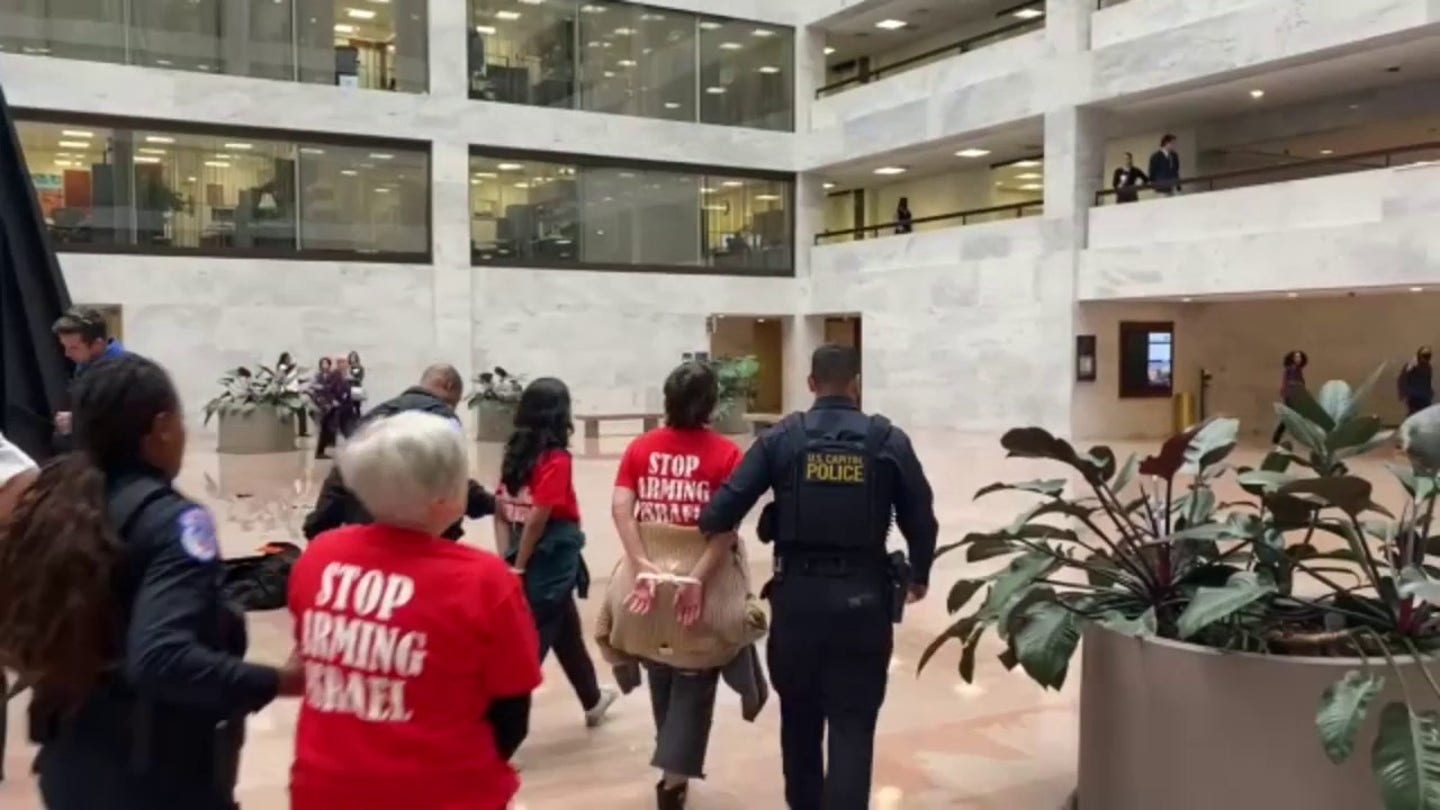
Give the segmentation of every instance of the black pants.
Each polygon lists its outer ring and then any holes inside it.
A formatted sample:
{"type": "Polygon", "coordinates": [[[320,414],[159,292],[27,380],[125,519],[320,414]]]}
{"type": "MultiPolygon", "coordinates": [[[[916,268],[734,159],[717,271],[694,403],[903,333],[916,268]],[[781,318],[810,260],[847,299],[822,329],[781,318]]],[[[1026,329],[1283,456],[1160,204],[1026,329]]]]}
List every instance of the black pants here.
{"type": "Polygon", "coordinates": [[[317,420],[317,439],[315,447],[315,459],[324,458],[326,453],[337,444],[339,429],[339,409],[334,408],[321,414],[317,420]]]}
{"type": "Polygon", "coordinates": [[[39,790],[45,807],[51,810],[233,810],[237,807],[230,792],[205,783],[203,776],[181,768],[162,768],[148,774],[136,775],[128,761],[98,754],[85,746],[61,743],[43,746],[39,759],[39,790]]]}
{"type": "Polygon", "coordinates": [[[1406,401],[1408,413],[1408,415],[1412,415],[1433,405],[1433,397],[1407,397],[1406,401]]]}
{"type": "Polygon", "coordinates": [[[567,595],[564,600],[531,605],[540,641],[540,658],[542,662],[553,648],[567,678],[585,710],[589,710],[599,703],[601,696],[596,670],[584,642],[581,621],[574,598],[567,595]]]}
{"type": "Polygon", "coordinates": [[[771,679],[781,702],[781,732],[787,803],[792,810],[864,810],[869,807],[876,725],[888,683],[888,668],[893,648],[893,627],[889,610],[890,586],[883,573],[865,576],[835,577],[788,575],[773,582],[770,594],[773,615],[768,654],[771,679]],[[828,771],[821,746],[828,726],[828,771]]]}
{"type": "Polygon", "coordinates": [[[655,751],[651,765],[668,773],[692,778],[704,778],[704,766],[712,724],[720,670],[680,670],[664,664],[646,661],[645,667],[649,684],[653,714],[657,731],[655,751]]]}
{"type": "Polygon", "coordinates": [[[1277,426],[1272,436],[1272,444],[1279,444],[1285,432],[1285,426],[1282,420],[1277,426]]]}

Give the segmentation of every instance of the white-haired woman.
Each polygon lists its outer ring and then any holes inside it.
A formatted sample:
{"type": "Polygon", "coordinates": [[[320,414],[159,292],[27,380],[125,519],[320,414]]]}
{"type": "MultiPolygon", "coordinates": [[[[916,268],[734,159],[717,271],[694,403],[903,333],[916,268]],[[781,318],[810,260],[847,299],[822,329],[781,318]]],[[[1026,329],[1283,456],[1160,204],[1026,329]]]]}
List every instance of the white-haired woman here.
{"type": "Polygon", "coordinates": [[[306,693],[300,716],[291,789],[294,810],[387,810],[401,806],[422,810],[500,810],[508,806],[520,783],[508,760],[527,732],[531,693],[540,684],[539,644],[520,581],[497,556],[443,539],[442,534],[465,514],[469,476],[465,437],[453,422],[428,413],[406,412],[368,424],[340,453],[338,464],[345,483],[376,521],[372,525],[344,527],[316,537],[297,564],[290,580],[290,608],[295,619],[297,652],[305,663],[306,693]]]}

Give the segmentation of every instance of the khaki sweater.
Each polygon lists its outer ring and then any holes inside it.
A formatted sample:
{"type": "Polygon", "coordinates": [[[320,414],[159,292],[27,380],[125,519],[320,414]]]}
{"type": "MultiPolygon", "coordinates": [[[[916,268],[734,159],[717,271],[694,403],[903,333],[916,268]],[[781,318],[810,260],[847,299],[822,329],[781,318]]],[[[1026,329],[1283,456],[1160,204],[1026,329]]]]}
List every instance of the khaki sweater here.
{"type": "MultiPolygon", "coordinates": [[[[614,666],[642,659],[669,665],[679,669],[707,669],[724,667],[745,647],[764,637],[769,623],[760,602],[751,593],[747,562],[741,545],[729,559],[721,562],[706,582],[704,608],[699,622],[687,629],[678,624],[672,606],[675,584],[660,583],[655,604],[646,616],[632,613],[623,603],[634,587],[635,573],[627,560],[622,560],[615,568],[603,599],[596,629],[596,639],[606,661],[614,666]]],[[[687,576],[704,552],[708,541],[696,529],[663,524],[641,523],[640,532],[647,556],[665,574],[687,576]]]]}

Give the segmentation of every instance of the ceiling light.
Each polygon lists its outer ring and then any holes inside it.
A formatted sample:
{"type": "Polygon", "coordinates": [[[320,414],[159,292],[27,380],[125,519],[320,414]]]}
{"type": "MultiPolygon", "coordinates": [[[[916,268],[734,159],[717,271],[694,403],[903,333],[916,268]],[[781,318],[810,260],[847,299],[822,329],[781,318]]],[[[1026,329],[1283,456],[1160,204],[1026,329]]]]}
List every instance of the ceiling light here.
{"type": "Polygon", "coordinates": [[[661,21],[666,19],[665,15],[652,12],[642,13],[640,19],[643,21],[661,21]]]}
{"type": "Polygon", "coordinates": [[[678,102],[665,102],[663,106],[667,109],[680,109],[682,105],[678,102]]]}
{"type": "Polygon", "coordinates": [[[1287,298],[1294,299],[1299,297],[1299,295],[1296,291],[1287,293],[1287,298]]]}
{"type": "Polygon", "coordinates": [[[351,169],[343,169],[340,173],[345,176],[349,176],[353,177],[358,175],[358,171],[351,169]]]}
{"type": "Polygon", "coordinates": [[[1016,179],[1021,180],[1036,180],[1043,179],[1043,174],[1032,172],[1027,172],[1016,175],[1016,179]]]}
{"type": "Polygon", "coordinates": [[[754,197],[758,201],[777,201],[781,199],[780,195],[770,194],[761,194],[754,197]]]}
{"type": "Polygon", "coordinates": [[[502,162],[497,165],[497,169],[501,171],[516,171],[524,169],[523,164],[506,162],[502,162]]]}
{"type": "Polygon", "coordinates": [[[722,186],[731,188],[740,187],[744,185],[743,181],[733,180],[729,180],[722,182],[722,186]]]}
{"type": "Polygon", "coordinates": [[[220,153],[215,155],[215,159],[222,160],[227,160],[233,157],[229,154],[220,153]]]}
{"type": "Polygon", "coordinates": [[[59,141],[57,146],[64,148],[86,149],[90,147],[89,143],[82,141],[59,141]]]}
{"type": "Polygon", "coordinates": [[[360,20],[372,20],[377,16],[377,11],[366,9],[346,8],[346,15],[350,18],[360,20]]]}
{"type": "Polygon", "coordinates": [[[717,86],[706,87],[706,93],[714,95],[720,95],[726,93],[726,88],[717,86]]]}
{"type": "Polygon", "coordinates": [[[194,183],[198,182],[198,178],[194,176],[190,176],[186,178],[186,182],[190,183],[194,183]]]}
{"type": "Polygon", "coordinates": [[[723,50],[740,50],[744,48],[744,44],[737,42],[724,42],[719,45],[719,48],[723,50]]]}
{"type": "Polygon", "coordinates": [[[1189,297],[1185,297],[1181,299],[1182,303],[1189,303],[1193,301],[1193,299],[1189,297]]]}
{"type": "Polygon", "coordinates": [[[1014,11],[1011,16],[1024,20],[1029,20],[1039,18],[1045,16],[1045,12],[1038,8],[1022,8],[1014,11]]]}
{"type": "Polygon", "coordinates": [[[771,30],[758,28],[752,31],[753,36],[765,38],[771,37],[776,35],[776,32],[771,30]]]}
{"type": "Polygon", "coordinates": [[[619,60],[617,64],[622,67],[634,67],[637,63],[633,60],[625,59],[623,60],[619,60]]]}
{"type": "Polygon", "coordinates": [[[758,68],[759,73],[770,75],[781,73],[781,68],[776,66],[767,66],[769,65],[758,68]]]}
{"type": "Polygon", "coordinates": [[[701,187],[700,191],[703,194],[709,194],[714,193],[718,190],[710,187],[701,187]]]}
{"type": "MultiPolygon", "coordinates": [[[[484,25],[477,25],[475,30],[478,33],[485,35],[494,35],[497,33],[497,29],[492,26],[484,25]]],[[[596,43],[590,43],[593,47],[596,43]]]]}
{"type": "Polygon", "coordinates": [[[317,147],[301,147],[299,151],[303,154],[314,155],[321,155],[325,154],[325,150],[317,147]]]}
{"type": "Polygon", "coordinates": [[[1411,287],[1409,292],[1416,293],[1420,293],[1424,291],[1424,287],[1420,287],[1411,287]]]}
{"type": "Polygon", "coordinates": [[[1255,89],[1250,91],[1250,96],[1254,99],[1259,99],[1265,97],[1265,91],[1262,89],[1255,89]]]}
{"type": "Polygon", "coordinates": [[[53,162],[53,166],[62,167],[72,167],[78,165],[69,160],[58,159],[53,162]]]}
{"type": "Polygon", "coordinates": [[[897,175],[903,173],[908,170],[904,167],[888,166],[875,169],[873,174],[882,175],[897,175]]]}
{"type": "Polygon", "coordinates": [[[991,151],[987,149],[975,148],[968,148],[955,152],[956,156],[964,158],[977,158],[989,155],[991,151]]]}
{"type": "Polygon", "coordinates": [[[474,178],[494,179],[498,177],[497,173],[489,172],[474,172],[474,178]]]}
{"type": "Polygon", "coordinates": [[[1028,183],[1019,187],[1023,190],[1030,191],[1041,190],[1043,189],[1043,185],[1035,183],[1028,183]]]}
{"type": "Polygon", "coordinates": [[[477,186],[482,184],[482,181],[478,179],[472,179],[470,184],[473,186],[477,186]]]}
{"type": "Polygon", "coordinates": [[[520,189],[526,189],[530,188],[530,184],[522,181],[514,184],[514,187],[520,189]]]}
{"type": "Polygon", "coordinates": [[[614,78],[617,74],[613,71],[609,70],[605,70],[602,75],[606,78],[614,78]]]}
{"type": "Polygon", "coordinates": [[[243,151],[253,149],[253,144],[240,142],[235,143],[225,143],[224,147],[228,149],[243,151]]]}
{"type": "Polygon", "coordinates": [[[905,21],[896,19],[885,19],[875,24],[875,27],[885,30],[896,30],[905,28],[907,24],[905,21]]]}
{"type": "Polygon", "coordinates": [[[354,34],[358,29],[353,25],[343,23],[334,25],[334,29],[335,33],[348,34],[354,34]]]}
{"type": "Polygon", "coordinates": [[[506,10],[500,10],[495,13],[495,18],[504,21],[512,21],[520,19],[522,15],[518,12],[506,10]]]}
{"type": "Polygon", "coordinates": [[[630,36],[636,33],[635,30],[627,27],[622,27],[614,30],[614,34],[621,36],[630,36]]]}
{"type": "Polygon", "coordinates": [[[542,5],[545,0],[519,0],[522,4],[531,5],[542,5]]]}
{"type": "Polygon", "coordinates": [[[823,50],[824,55],[831,55],[835,53],[836,49],[830,46],[826,46],[823,50]]]}
{"type": "Polygon", "coordinates": [[[377,193],[386,193],[386,194],[390,193],[391,189],[387,187],[377,187],[373,189],[377,193]]]}
{"type": "Polygon", "coordinates": [[[204,165],[208,167],[217,168],[230,168],[231,164],[224,161],[205,161],[204,165]]]}
{"type": "Polygon", "coordinates": [[[827,189],[832,189],[837,185],[832,182],[822,182],[822,188],[827,189]]]}
{"type": "Polygon", "coordinates": [[[1319,152],[1323,156],[1333,155],[1333,149],[1323,149],[1319,152]]]}
{"type": "Polygon", "coordinates": [[[154,135],[147,135],[144,140],[150,143],[173,144],[175,141],[174,137],[154,135]]]}
{"type": "Polygon", "coordinates": [[[703,30],[715,30],[721,28],[721,23],[706,20],[708,21],[702,21],[697,25],[703,30]]]}
{"type": "Polygon", "coordinates": [[[78,130],[70,130],[62,130],[61,135],[66,137],[81,138],[85,138],[87,139],[93,137],[93,133],[88,131],[78,130]]]}
{"type": "Polygon", "coordinates": [[[604,13],[607,9],[603,6],[592,4],[586,4],[581,7],[581,11],[585,13],[604,13]]]}
{"type": "Polygon", "coordinates": [[[133,162],[140,164],[157,164],[161,162],[161,158],[150,156],[137,156],[133,158],[133,162]]]}
{"type": "Polygon", "coordinates": [[[169,66],[173,65],[173,61],[166,59],[157,59],[155,64],[162,66],[169,66]]]}
{"type": "Polygon", "coordinates": [[[369,158],[377,160],[390,160],[394,158],[394,155],[389,153],[369,153],[369,158]]]}
{"type": "Polygon", "coordinates": [[[1043,165],[1041,161],[1029,159],[1013,162],[1012,166],[1019,168],[1035,168],[1043,165]]]}

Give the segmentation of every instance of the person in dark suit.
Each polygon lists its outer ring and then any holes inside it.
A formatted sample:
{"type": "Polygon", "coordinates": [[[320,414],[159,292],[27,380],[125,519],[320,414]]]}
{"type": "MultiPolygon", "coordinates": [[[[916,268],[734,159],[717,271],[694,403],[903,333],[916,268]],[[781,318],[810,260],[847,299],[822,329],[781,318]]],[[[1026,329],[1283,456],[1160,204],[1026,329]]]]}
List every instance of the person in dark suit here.
{"type": "Polygon", "coordinates": [[[1166,133],[1162,138],[1159,149],[1151,156],[1149,166],[1149,178],[1151,186],[1160,194],[1172,196],[1181,189],[1181,161],[1176,149],[1177,136],[1166,133]]]}
{"type": "Polygon", "coordinates": [[[913,232],[913,215],[910,209],[909,204],[908,197],[901,197],[898,203],[896,214],[896,219],[895,234],[908,234],[913,232]]]}
{"type": "Polygon", "coordinates": [[[1133,153],[1126,152],[1124,158],[1124,165],[1115,169],[1112,180],[1112,188],[1116,191],[1116,203],[1131,203],[1138,200],[1138,191],[1140,187],[1150,182],[1150,178],[1144,172],[1134,165],[1133,153]]]}

